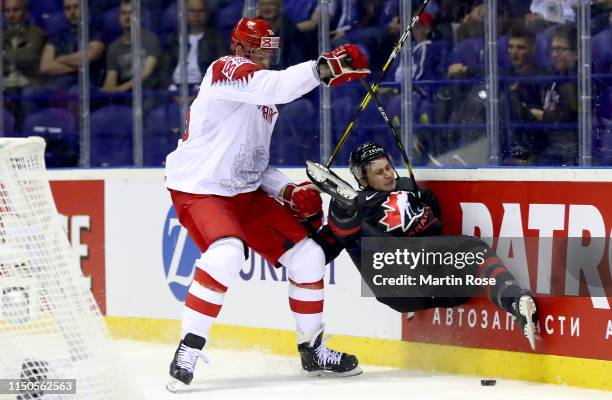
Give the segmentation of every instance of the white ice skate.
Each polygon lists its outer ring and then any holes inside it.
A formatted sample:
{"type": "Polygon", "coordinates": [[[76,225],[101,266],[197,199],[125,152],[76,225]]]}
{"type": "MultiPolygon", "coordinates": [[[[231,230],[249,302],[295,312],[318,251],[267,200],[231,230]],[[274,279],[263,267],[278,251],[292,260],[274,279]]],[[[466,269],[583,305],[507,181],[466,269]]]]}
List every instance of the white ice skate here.
{"type": "Polygon", "coordinates": [[[518,301],[518,311],[520,315],[524,318],[524,324],[521,320],[521,326],[524,334],[529,341],[532,350],[535,350],[535,341],[536,337],[535,326],[535,317],[537,314],[537,307],[533,298],[531,294],[522,294],[518,301]]]}
{"type": "Polygon", "coordinates": [[[323,192],[325,192],[344,205],[351,206],[355,204],[358,194],[356,190],[349,184],[339,177],[328,168],[318,163],[310,161],[306,161],[307,167],[306,173],[313,183],[323,192]]]}

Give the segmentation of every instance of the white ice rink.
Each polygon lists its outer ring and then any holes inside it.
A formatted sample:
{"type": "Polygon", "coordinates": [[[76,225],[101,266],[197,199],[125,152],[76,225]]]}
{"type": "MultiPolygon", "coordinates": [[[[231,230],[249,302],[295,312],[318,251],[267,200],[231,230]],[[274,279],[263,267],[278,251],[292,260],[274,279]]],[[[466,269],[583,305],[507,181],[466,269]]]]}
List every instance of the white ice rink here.
{"type": "Polygon", "coordinates": [[[403,370],[367,366],[363,366],[364,374],[355,377],[343,378],[308,378],[300,374],[298,358],[277,356],[254,352],[238,352],[223,350],[208,350],[211,364],[205,364],[199,361],[193,383],[184,392],[174,394],[167,392],[164,386],[168,379],[168,367],[176,346],[122,340],[117,343],[126,363],[147,399],[206,400],[221,399],[258,400],[314,400],[327,399],[366,400],[391,399],[416,400],[425,399],[482,400],[500,399],[519,400],[612,399],[612,392],[606,392],[569,387],[504,380],[498,380],[495,387],[481,387],[479,377],[468,377],[424,374],[403,370]]]}

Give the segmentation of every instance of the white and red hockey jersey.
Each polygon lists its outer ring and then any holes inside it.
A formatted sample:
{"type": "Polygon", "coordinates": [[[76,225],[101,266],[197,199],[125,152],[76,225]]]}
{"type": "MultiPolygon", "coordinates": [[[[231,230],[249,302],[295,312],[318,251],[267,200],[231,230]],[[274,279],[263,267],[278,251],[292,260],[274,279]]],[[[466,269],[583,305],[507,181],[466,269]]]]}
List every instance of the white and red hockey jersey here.
{"type": "Polygon", "coordinates": [[[188,113],[186,130],[176,149],[167,156],[165,174],[167,188],[189,193],[229,196],[256,190],[263,184],[263,189],[270,193],[276,193],[289,181],[279,171],[268,166],[271,135],[279,113],[275,105],[291,102],[314,89],[320,82],[314,61],[305,62],[280,71],[264,70],[248,59],[237,56],[225,56],[212,63],[205,75],[199,92],[188,113]]]}

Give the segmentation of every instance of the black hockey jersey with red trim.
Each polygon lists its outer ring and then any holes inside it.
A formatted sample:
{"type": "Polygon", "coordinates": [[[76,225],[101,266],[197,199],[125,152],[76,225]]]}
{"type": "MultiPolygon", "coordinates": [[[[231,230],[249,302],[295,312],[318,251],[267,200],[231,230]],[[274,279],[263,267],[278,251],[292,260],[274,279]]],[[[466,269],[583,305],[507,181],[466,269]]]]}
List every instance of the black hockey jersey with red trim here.
{"type": "Polygon", "coordinates": [[[410,179],[406,178],[399,178],[396,190],[391,192],[364,190],[359,192],[357,202],[357,210],[350,211],[342,209],[332,201],[330,208],[329,226],[333,233],[343,242],[350,241],[364,236],[371,237],[383,237],[387,236],[402,237],[439,235],[442,231],[442,224],[438,204],[432,192],[421,188],[421,199],[415,190],[410,179]]]}

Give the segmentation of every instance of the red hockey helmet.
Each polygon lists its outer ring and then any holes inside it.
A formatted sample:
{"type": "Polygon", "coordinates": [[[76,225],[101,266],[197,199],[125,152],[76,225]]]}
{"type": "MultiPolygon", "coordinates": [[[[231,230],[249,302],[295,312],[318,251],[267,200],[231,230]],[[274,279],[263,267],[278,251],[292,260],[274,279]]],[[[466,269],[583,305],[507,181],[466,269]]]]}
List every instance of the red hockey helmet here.
{"type": "Polygon", "coordinates": [[[267,50],[277,53],[279,48],[280,38],[274,34],[269,24],[264,20],[260,18],[241,18],[233,30],[231,36],[231,49],[235,50],[238,45],[243,47],[247,57],[251,56],[253,52],[260,49],[267,50]]]}

